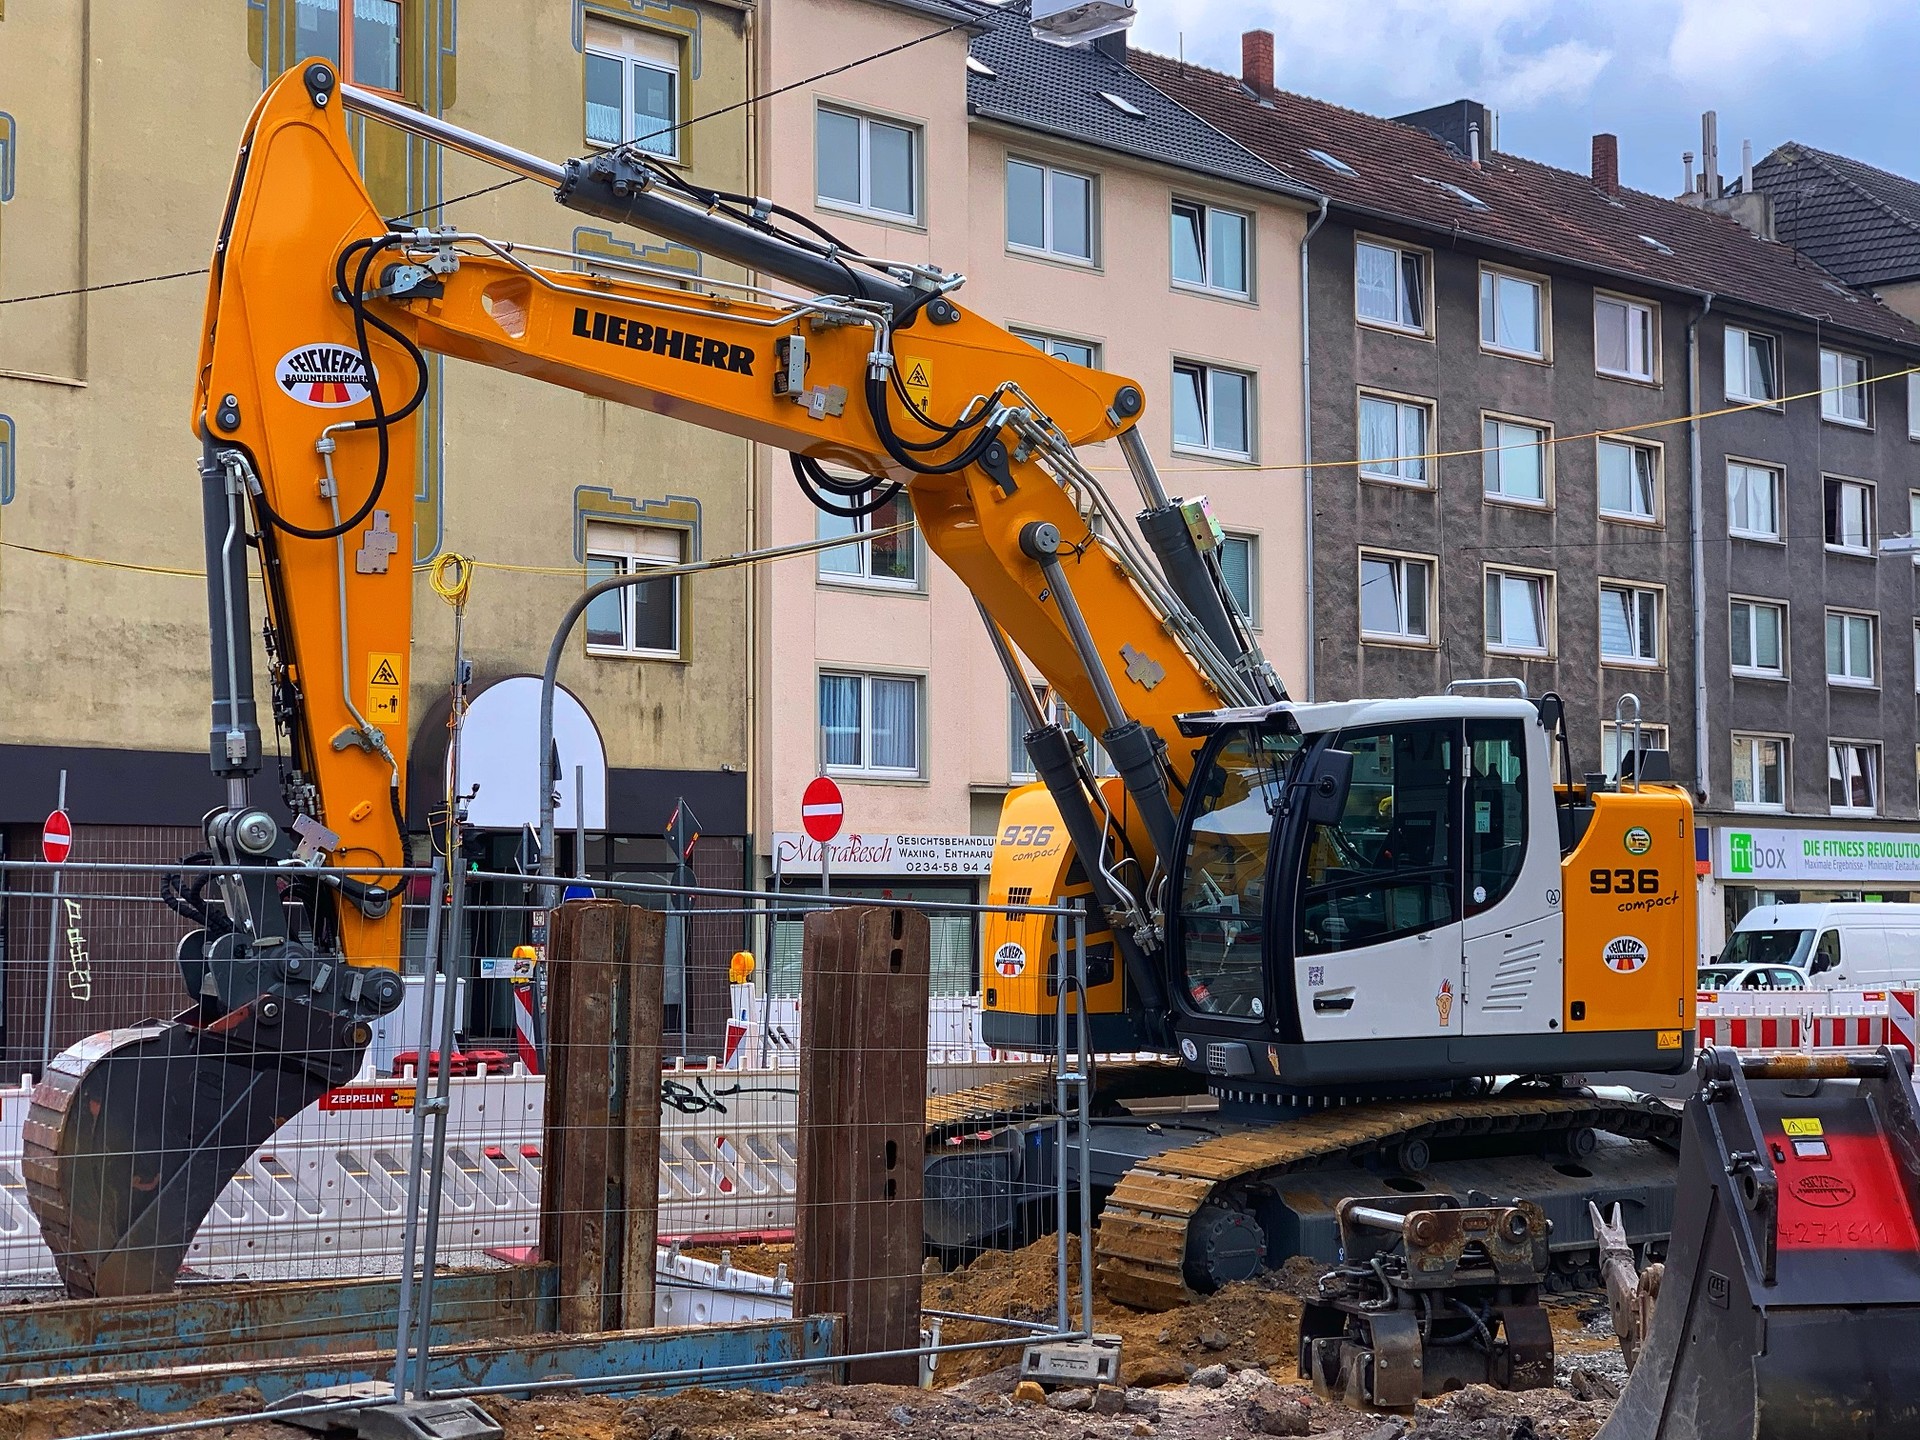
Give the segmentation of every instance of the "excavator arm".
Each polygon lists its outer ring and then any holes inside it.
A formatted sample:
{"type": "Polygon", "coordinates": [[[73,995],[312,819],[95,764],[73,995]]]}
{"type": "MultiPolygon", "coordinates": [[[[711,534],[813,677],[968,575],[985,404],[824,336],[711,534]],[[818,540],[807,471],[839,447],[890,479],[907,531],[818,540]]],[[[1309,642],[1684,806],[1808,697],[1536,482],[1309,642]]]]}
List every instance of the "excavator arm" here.
{"type": "Polygon", "coordinates": [[[1231,604],[1203,510],[1167,499],[1136,429],[1146,398],[1134,381],[1056,360],[951,301],[960,277],[878,262],[779,223],[767,202],[697,190],[667,170],[617,150],[559,167],[350,87],[318,60],[292,69],[264,94],[248,123],[212,265],[191,423],[200,438],[214,685],[210,758],[228,793],[205,827],[221,875],[180,953],[193,1006],[170,1024],[96,1038],[57,1060],[36,1095],[26,1139],[28,1189],[71,1291],[98,1294],[163,1291],[220,1188],[276,1126],[360,1068],[373,1018],[399,1004],[400,913],[390,872],[408,861],[404,792],[418,414],[432,351],[779,447],[816,503],[839,514],[869,513],[904,486],[927,544],[976,595],[1012,683],[1025,690],[1014,646],[1099,733],[1120,774],[1101,782],[1061,727],[1038,714],[1028,742],[1045,787],[1022,798],[1022,815],[1058,816],[1149,1012],[1163,1006],[1154,896],[1190,760],[1167,751],[1181,715],[1285,698],[1231,604]],[[545,182],[570,209],[665,234],[787,288],[707,282],[445,228],[402,227],[383,220],[363,187],[345,122],[349,108],[545,182]],[[247,794],[263,754],[253,681],[248,555],[261,573],[273,716],[286,739],[289,834],[247,794]],[[1074,447],[1116,439],[1142,491],[1141,544],[1074,447]]]}

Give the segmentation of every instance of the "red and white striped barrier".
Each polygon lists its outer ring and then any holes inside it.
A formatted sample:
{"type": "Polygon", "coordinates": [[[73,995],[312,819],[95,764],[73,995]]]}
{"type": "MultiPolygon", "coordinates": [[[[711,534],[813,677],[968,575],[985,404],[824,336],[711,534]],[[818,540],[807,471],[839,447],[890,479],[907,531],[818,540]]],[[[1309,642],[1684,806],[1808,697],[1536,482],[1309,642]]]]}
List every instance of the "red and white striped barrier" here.
{"type": "Polygon", "coordinates": [[[512,986],[513,994],[517,1055],[520,1063],[529,1074],[541,1074],[542,1069],[535,1033],[534,1003],[534,986],[530,983],[517,983],[512,986]]]}
{"type": "Polygon", "coordinates": [[[1893,1045],[1915,1057],[1920,990],[1779,990],[1771,991],[1699,992],[1697,1003],[1698,1043],[1761,1051],[1856,1050],[1893,1045]]]}

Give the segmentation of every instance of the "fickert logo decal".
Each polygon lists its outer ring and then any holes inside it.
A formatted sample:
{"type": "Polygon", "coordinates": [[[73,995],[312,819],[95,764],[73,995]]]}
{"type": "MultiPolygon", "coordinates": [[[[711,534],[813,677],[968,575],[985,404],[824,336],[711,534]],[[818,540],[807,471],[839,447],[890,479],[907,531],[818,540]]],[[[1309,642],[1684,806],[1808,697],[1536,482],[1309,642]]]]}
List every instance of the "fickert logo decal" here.
{"type": "Polygon", "coordinates": [[[366,365],[357,351],[349,347],[327,344],[311,344],[289,351],[277,364],[275,372],[277,383],[289,397],[303,404],[318,408],[342,408],[352,406],[366,399],[370,390],[366,365]]]}

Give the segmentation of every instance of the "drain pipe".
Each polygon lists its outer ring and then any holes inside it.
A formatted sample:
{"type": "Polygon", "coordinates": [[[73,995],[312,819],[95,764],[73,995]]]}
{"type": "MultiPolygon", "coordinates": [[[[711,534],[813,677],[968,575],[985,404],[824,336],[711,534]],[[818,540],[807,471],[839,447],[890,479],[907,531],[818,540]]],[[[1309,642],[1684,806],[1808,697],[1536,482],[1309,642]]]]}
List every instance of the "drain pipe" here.
{"type": "Polygon", "coordinates": [[[1706,804],[1711,798],[1706,690],[1706,590],[1704,565],[1703,474],[1699,412],[1701,408],[1700,359],[1698,326],[1711,310],[1715,296],[1709,291],[1703,295],[1700,309],[1690,320],[1687,327],[1688,395],[1691,512],[1690,519],[1690,548],[1692,568],[1693,620],[1695,771],[1696,802],[1706,804]]]}
{"type": "Polygon", "coordinates": [[[1301,361],[1301,430],[1304,509],[1305,604],[1306,643],[1302,692],[1309,703],[1317,699],[1317,638],[1315,624],[1315,502],[1312,464],[1311,307],[1309,284],[1309,244],[1327,216],[1330,201],[1323,194],[1319,206],[1300,243],[1301,361]]]}

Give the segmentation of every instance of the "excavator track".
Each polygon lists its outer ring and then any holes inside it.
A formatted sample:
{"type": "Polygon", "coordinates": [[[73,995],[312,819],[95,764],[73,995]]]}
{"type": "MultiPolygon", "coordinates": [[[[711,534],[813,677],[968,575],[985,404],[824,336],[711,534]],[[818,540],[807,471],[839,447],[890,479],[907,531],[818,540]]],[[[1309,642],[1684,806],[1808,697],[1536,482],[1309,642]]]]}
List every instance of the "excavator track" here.
{"type": "Polygon", "coordinates": [[[1106,1295],[1119,1302],[1143,1310],[1169,1310],[1196,1299],[1184,1276],[1189,1224],[1206,1203],[1280,1176],[1415,1140],[1431,1141],[1506,1134],[1544,1134],[1587,1127],[1631,1138],[1679,1143],[1681,1115],[1657,1104],[1614,1103],[1578,1096],[1519,1096],[1352,1105],[1278,1122],[1268,1129],[1240,1131],[1163,1152],[1129,1171],[1114,1188],[1101,1215],[1096,1242],[1096,1265],[1106,1295]]]}

